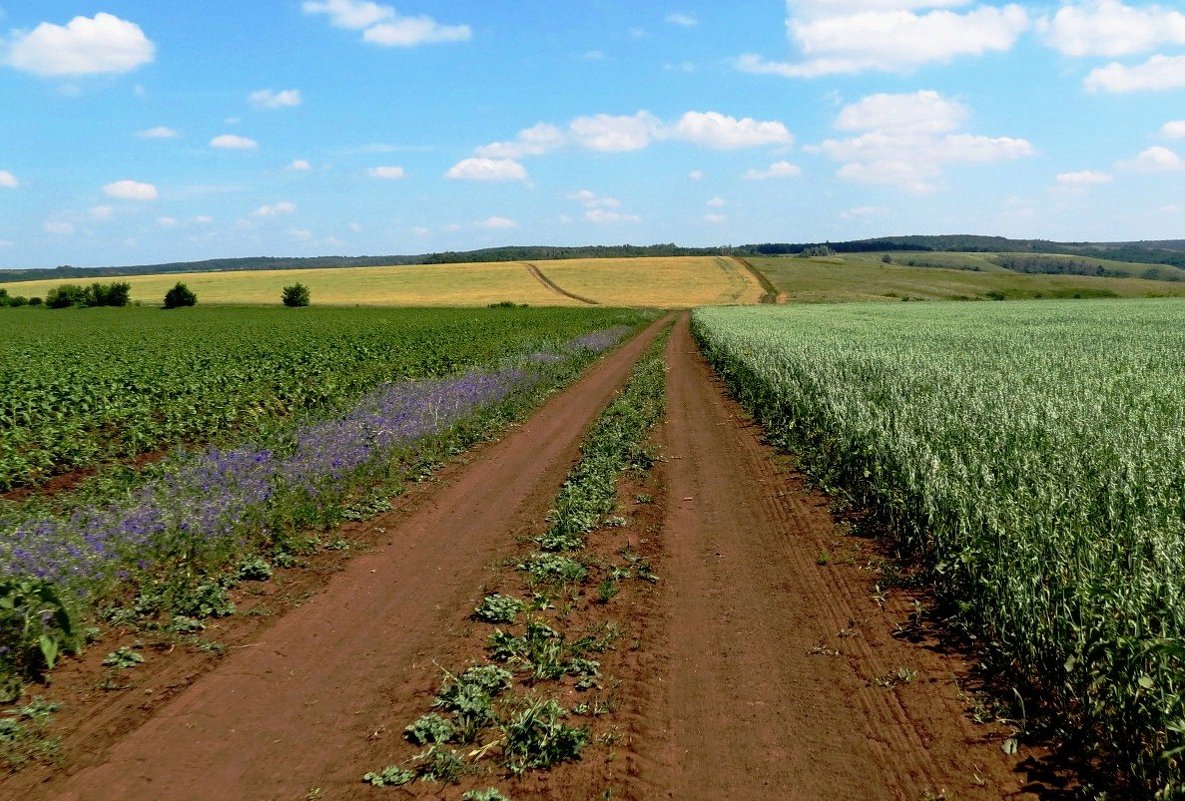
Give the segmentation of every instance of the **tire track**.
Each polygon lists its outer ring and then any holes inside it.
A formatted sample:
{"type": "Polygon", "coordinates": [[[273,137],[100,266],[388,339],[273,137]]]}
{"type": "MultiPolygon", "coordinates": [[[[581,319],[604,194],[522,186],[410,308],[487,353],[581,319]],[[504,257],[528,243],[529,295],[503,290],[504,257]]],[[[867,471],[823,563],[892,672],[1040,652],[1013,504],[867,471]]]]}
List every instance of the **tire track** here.
{"type": "Polygon", "coordinates": [[[600,305],[599,302],[576,294],[568,291],[564,289],[547,277],[536,265],[524,262],[524,265],[533,277],[534,277],[546,287],[556,293],[589,305],[600,305]]]}
{"type": "Polygon", "coordinates": [[[87,801],[130,801],[169,798],[226,801],[303,798],[315,787],[324,797],[347,798],[368,792],[358,778],[373,766],[374,740],[407,724],[401,710],[424,706],[423,685],[433,686],[440,677],[430,658],[455,650],[457,611],[472,608],[486,577],[487,564],[518,531],[544,516],[575,456],[581,436],[663,324],[661,320],[594,367],[577,384],[555,396],[518,429],[484,452],[482,459],[457,471],[448,483],[423,496],[415,509],[378,517],[371,523],[387,540],[374,551],[356,557],[311,601],[280,619],[179,694],[136,729],[107,747],[101,763],[31,789],[24,797],[87,801]]]}
{"type": "Polygon", "coordinates": [[[725,396],[697,351],[685,316],[679,320],[669,346],[669,413],[665,433],[670,501],[664,526],[664,663],[638,695],[655,699],[657,707],[644,716],[653,729],[634,735],[641,751],[633,798],[830,799],[914,801],[946,792],[963,799],[1023,798],[1022,779],[1007,756],[967,719],[954,679],[961,667],[945,655],[891,637],[895,620],[872,600],[870,576],[857,565],[832,564],[820,555],[845,547],[845,536],[830,517],[826,499],[777,467],[773,452],[758,440],[759,432],[725,396]],[[913,672],[908,682],[892,682],[898,668],[913,672]]]}

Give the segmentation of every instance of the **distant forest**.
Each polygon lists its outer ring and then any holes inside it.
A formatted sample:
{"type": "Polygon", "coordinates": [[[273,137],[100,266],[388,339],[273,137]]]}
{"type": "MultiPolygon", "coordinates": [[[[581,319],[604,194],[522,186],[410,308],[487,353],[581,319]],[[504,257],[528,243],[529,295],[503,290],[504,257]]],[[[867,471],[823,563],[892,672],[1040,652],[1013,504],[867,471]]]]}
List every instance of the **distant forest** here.
{"type": "MultiPolygon", "coordinates": [[[[891,251],[954,252],[983,252],[1057,254],[1166,265],[1185,269],[1185,240],[1102,243],[1063,243],[1044,240],[1023,240],[971,235],[885,237],[841,242],[772,243],[702,248],[682,247],[674,244],[561,247],[557,246],[514,246],[465,251],[449,251],[417,255],[230,258],[142,265],[83,268],[65,265],[54,268],[40,268],[0,270],[0,282],[104,277],[167,273],[330,268],[451,263],[669,256],[743,256],[796,255],[813,248],[827,247],[837,253],[891,251]]],[[[1032,263],[1002,264],[1012,270],[1046,272],[1032,263]]],[[[1081,270],[1091,269],[1083,263],[1081,270]]]]}

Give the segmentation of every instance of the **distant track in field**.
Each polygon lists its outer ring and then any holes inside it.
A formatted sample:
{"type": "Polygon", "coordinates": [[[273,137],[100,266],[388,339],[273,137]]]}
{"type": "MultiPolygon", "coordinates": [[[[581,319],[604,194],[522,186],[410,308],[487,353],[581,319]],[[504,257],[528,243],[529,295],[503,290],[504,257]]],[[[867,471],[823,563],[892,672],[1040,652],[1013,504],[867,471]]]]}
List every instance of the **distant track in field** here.
{"type": "MultiPolygon", "coordinates": [[[[313,788],[323,788],[325,798],[372,797],[361,774],[381,767],[387,740],[399,740],[408,708],[427,708],[441,673],[434,660],[447,664],[459,642],[456,634],[481,596],[488,566],[522,530],[544,518],[575,457],[585,430],[665,322],[660,320],[595,366],[575,385],[555,396],[523,424],[411,506],[375,517],[368,525],[383,536],[377,549],[354,557],[311,601],[278,619],[251,642],[232,650],[226,658],[121,738],[88,744],[103,753],[68,779],[59,775],[20,794],[27,801],[44,798],[78,801],[158,801],[165,798],[210,801],[258,801],[306,798],[313,788]]],[[[130,696],[147,700],[138,687],[130,696]]]]}
{"type": "Polygon", "coordinates": [[[784,301],[784,297],[766,275],[756,268],[751,262],[744,258],[733,256],[733,260],[737,262],[741,265],[758,281],[764,291],[761,301],[762,304],[775,304],[784,301]]]}
{"type": "Polygon", "coordinates": [[[556,293],[589,305],[600,305],[599,302],[565,290],[545,275],[536,265],[524,262],[524,265],[533,277],[534,277],[545,286],[556,293]]]}

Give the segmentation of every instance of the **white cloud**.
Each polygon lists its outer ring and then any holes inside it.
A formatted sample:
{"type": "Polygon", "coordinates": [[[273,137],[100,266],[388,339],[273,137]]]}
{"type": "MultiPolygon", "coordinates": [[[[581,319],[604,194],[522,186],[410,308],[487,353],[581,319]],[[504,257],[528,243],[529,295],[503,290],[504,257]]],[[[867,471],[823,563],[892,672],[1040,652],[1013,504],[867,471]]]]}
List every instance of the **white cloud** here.
{"type": "Polygon", "coordinates": [[[301,105],[303,101],[300,90],[292,89],[277,91],[269,89],[254,91],[249,96],[249,101],[256,109],[276,109],[288,107],[295,107],[301,105]]]}
{"type": "Polygon", "coordinates": [[[700,170],[692,170],[688,176],[689,180],[695,181],[697,182],[702,180],[705,176],[704,172],[700,170]]]}
{"type": "Polygon", "coordinates": [[[407,17],[400,15],[393,7],[363,0],[307,0],[301,4],[305,14],[324,14],[329,16],[331,24],[337,27],[355,30],[363,30],[363,40],[380,46],[411,47],[423,44],[466,41],[472,38],[472,29],[467,25],[443,25],[427,15],[407,17]]]}
{"type": "Polygon", "coordinates": [[[666,16],[665,21],[671,24],[683,27],[693,27],[698,25],[698,20],[691,16],[680,13],[673,13],[666,16]]]}
{"type": "Polygon", "coordinates": [[[477,148],[476,156],[499,159],[516,159],[530,155],[541,155],[563,147],[567,140],[563,131],[556,126],[544,123],[539,123],[534,126],[520,131],[515,140],[507,142],[496,142],[477,148]]]}
{"type": "Polygon", "coordinates": [[[181,134],[174,129],[166,126],[159,126],[140,131],[135,134],[136,138],[147,139],[165,139],[178,138],[181,134]]]}
{"type": "Polygon", "coordinates": [[[935,188],[933,181],[940,176],[944,164],[1000,161],[1028,156],[1036,152],[1027,140],[1008,137],[987,137],[953,131],[970,115],[965,108],[934,93],[925,91],[909,94],[873,95],[843,108],[836,117],[836,127],[857,134],[844,139],[830,139],[806,150],[825,153],[842,164],[837,175],[848,180],[895,185],[914,191],[929,191],[935,188]]]}
{"type": "Polygon", "coordinates": [[[157,189],[153,184],[129,180],[121,180],[103,186],[104,194],[112,198],[129,200],[146,201],[156,200],[158,193],[157,189]]]}
{"type": "Polygon", "coordinates": [[[15,242],[11,241],[13,240],[0,239],[0,248],[5,248],[14,246],[15,242]]]}
{"type": "Polygon", "coordinates": [[[1167,148],[1159,146],[1155,146],[1142,151],[1135,159],[1121,162],[1117,165],[1122,169],[1148,173],[1171,172],[1185,170],[1185,161],[1175,152],[1167,148]]]}
{"type": "Polygon", "coordinates": [[[508,218],[497,216],[492,216],[484,220],[474,223],[476,228],[488,230],[494,230],[516,228],[519,224],[508,218]]]}
{"type": "Polygon", "coordinates": [[[778,178],[788,178],[800,176],[802,172],[800,167],[784,160],[772,163],[766,170],[750,169],[744,173],[743,178],[747,180],[762,180],[778,178]]]}
{"type": "Polygon", "coordinates": [[[587,208],[615,208],[621,205],[620,200],[614,197],[598,195],[590,190],[584,189],[566,195],[567,199],[579,202],[587,208]]]}
{"type": "Polygon", "coordinates": [[[1080,171],[1063,173],[1056,176],[1056,182],[1060,185],[1077,187],[1107,183],[1111,182],[1114,178],[1109,174],[1096,171],[1088,171],[1080,171]]]}
{"type": "Polygon", "coordinates": [[[125,73],[154,60],[155,47],[138,25],[107,13],[99,13],[93,18],[77,16],[64,26],[44,22],[29,32],[18,32],[13,37],[4,61],[17,69],[45,76],[65,76],[101,73],[125,73]]]}
{"type": "Polygon", "coordinates": [[[156,221],[157,225],[163,228],[174,228],[179,226],[180,222],[176,218],[169,216],[159,216],[156,221]]]}
{"type": "Polygon", "coordinates": [[[758,121],[747,117],[739,120],[716,112],[703,113],[692,111],[686,113],[664,133],[667,137],[714,149],[734,149],[778,144],[787,146],[793,142],[793,136],[780,121],[758,121]]]}
{"type": "Polygon", "coordinates": [[[1009,50],[1030,24],[1028,13],[1017,3],[1001,7],[982,5],[961,14],[941,8],[964,4],[950,0],[923,1],[868,0],[864,2],[836,2],[832,0],[788,0],[788,35],[805,60],[796,62],[773,62],[751,54],[740,57],[735,66],[745,72],[803,78],[834,74],[850,74],[870,70],[906,72],[928,63],[946,63],[957,57],[1009,50]],[[936,9],[919,13],[913,9],[936,9]]]}
{"type": "Polygon", "coordinates": [[[417,17],[400,17],[392,22],[379,24],[366,30],[363,35],[363,40],[381,46],[398,47],[412,47],[422,44],[459,42],[471,40],[472,32],[468,25],[442,25],[427,15],[417,17]]]}
{"type": "Polygon", "coordinates": [[[527,176],[526,169],[519,163],[511,159],[469,158],[461,161],[451,167],[445,174],[447,178],[457,180],[504,181],[513,180],[525,180],[527,176]]]}
{"type": "Polygon", "coordinates": [[[1179,138],[1185,138],[1185,120],[1166,122],[1160,129],[1160,134],[1165,137],[1174,139],[1179,138]]]}
{"type": "Polygon", "coordinates": [[[394,9],[388,6],[382,6],[373,2],[365,2],[361,0],[327,0],[323,2],[307,1],[302,3],[302,9],[307,14],[326,14],[330,16],[331,25],[348,29],[363,29],[378,23],[391,20],[395,15],[394,9]]]}
{"type": "Polygon", "coordinates": [[[388,180],[397,180],[405,177],[405,171],[403,167],[399,166],[377,166],[368,169],[368,174],[374,178],[388,180]]]}
{"type": "Polygon", "coordinates": [[[1041,19],[1037,25],[1047,43],[1064,55],[1081,57],[1086,56],[1116,57],[1146,52],[1164,44],[1185,44],[1185,13],[1156,5],[1134,8],[1116,0],[1089,0],[1083,3],[1063,5],[1053,16],[1041,19]]]}
{"type": "Polygon", "coordinates": [[[253,217],[275,217],[290,214],[295,212],[297,208],[295,204],[287,201],[281,201],[274,204],[261,206],[251,213],[253,217]]]}
{"type": "Polygon", "coordinates": [[[20,184],[19,180],[10,172],[4,170],[0,170],[0,187],[7,188],[17,188],[20,184]]]}
{"type": "Polygon", "coordinates": [[[938,92],[922,90],[912,94],[877,94],[868,96],[857,102],[844,107],[834,123],[838,130],[881,130],[905,133],[932,134],[945,133],[956,130],[966,122],[970,115],[968,110],[963,104],[945,99],[938,92]]]}
{"type": "Polygon", "coordinates": [[[103,221],[112,219],[115,215],[115,209],[107,205],[100,205],[90,208],[89,215],[92,220],[103,221]]]}
{"type": "Polygon", "coordinates": [[[254,149],[258,147],[258,143],[254,140],[246,137],[232,134],[225,134],[216,137],[210,141],[210,146],[215,148],[224,149],[254,149]]]}
{"type": "Polygon", "coordinates": [[[727,221],[728,217],[725,215],[712,213],[714,214],[708,214],[703,217],[705,221],[712,224],[721,224],[727,221]]]}
{"type": "Polygon", "coordinates": [[[612,211],[602,208],[594,208],[586,211],[584,215],[584,219],[589,222],[596,224],[611,224],[640,222],[640,218],[636,216],[612,211]]]}
{"type": "Polygon", "coordinates": [[[602,61],[606,59],[606,54],[601,50],[588,50],[582,55],[582,59],[590,61],[602,61]]]}
{"type": "Polygon", "coordinates": [[[66,221],[47,221],[44,225],[44,230],[48,233],[62,235],[69,235],[74,233],[74,225],[66,221]]]}
{"type": "Polygon", "coordinates": [[[301,159],[296,159],[288,165],[287,169],[290,171],[307,171],[311,170],[311,164],[307,160],[301,159]]]}
{"type": "Polygon", "coordinates": [[[1185,56],[1170,57],[1157,54],[1140,65],[1130,67],[1116,62],[1092,70],[1084,80],[1084,86],[1091,92],[1101,91],[1120,93],[1143,91],[1159,91],[1185,87],[1185,56]]]}
{"type": "Polygon", "coordinates": [[[574,142],[579,146],[589,150],[611,152],[631,151],[646,148],[660,131],[660,121],[647,111],[640,111],[632,116],[618,116],[603,114],[579,117],[573,120],[569,126],[569,132],[574,142]]]}
{"type": "Polygon", "coordinates": [[[721,208],[727,206],[728,202],[724,199],[719,197],[715,197],[710,200],[706,203],[707,206],[713,208],[721,208]]]}
{"type": "Polygon", "coordinates": [[[862,219],[880,215],[885,213],[885,209],[880,207],[870,206],[853,207],[840,213],[841,219],[862,219]]]}
{"type": "Polygon", "coordinates": [[[307,241],[313,238],[312,232],[306,229],[293,226],[288,229],[288,232],[290,236],[301,241],[307,241]]]}
{"type": "Polygon", "coordinates": [[[192,218],[192,222],[196,224],[203,224],[201,225],[209,224],[214,222],[214,217],[207,215],[199,215],[192,218]]]}

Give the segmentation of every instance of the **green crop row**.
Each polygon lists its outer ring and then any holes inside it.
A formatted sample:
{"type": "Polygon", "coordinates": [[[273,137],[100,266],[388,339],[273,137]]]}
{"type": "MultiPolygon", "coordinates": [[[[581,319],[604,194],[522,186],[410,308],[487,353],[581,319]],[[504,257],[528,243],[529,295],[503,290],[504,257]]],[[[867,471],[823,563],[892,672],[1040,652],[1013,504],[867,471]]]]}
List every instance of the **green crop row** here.
{"type": "Polygon", "coordinates": [[[95,309],[59,316],[16,309],[0,318],[0,476],[0,491],[37,483],[56,474],[183,443],[207,441],[310,410],[334,409],[382,381],[442,376],[516,352],[528,352],[538,344],[569,339],[598,328],[637,321],[637,315],[613,310],[587,309],[305,309],[301,310],[214,308],[165,313],[155,309],[130,308],[117,310],[95,309]]]}
{"type": "Polygon", "coordinates": [[[1185,745],[1185,306],[1175,301],[1048,302],[982,305],[707,309],[696,312],[693,326],[709,357],[739,397],[822,484],[848,492],[921,553],[941,592],[985,643],[985,655],[1040,701],[1074,747],[1115,760],[1139,793],[1181,798],[1185,775],[1179,757],[1185,745]]]}

